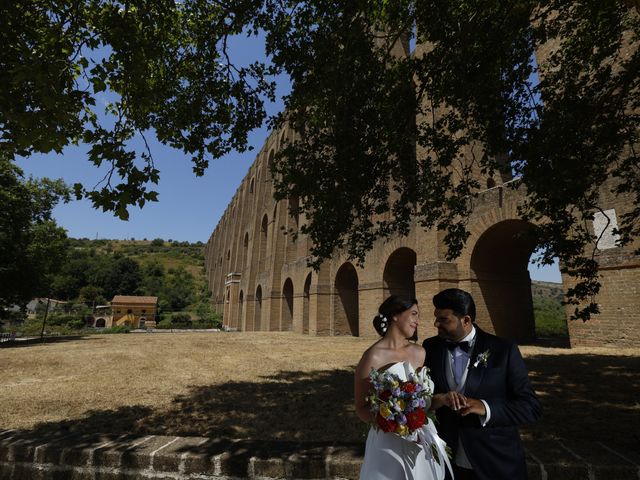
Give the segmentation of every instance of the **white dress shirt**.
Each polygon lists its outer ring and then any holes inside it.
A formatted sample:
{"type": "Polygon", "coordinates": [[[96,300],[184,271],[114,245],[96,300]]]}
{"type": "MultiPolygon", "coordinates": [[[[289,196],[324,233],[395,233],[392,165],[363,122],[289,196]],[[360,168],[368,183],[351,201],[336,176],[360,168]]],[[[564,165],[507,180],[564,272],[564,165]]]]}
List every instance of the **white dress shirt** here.
{"type": "MultiPolygon", "coordinates": [[[[449,351],[449,357],[447,379],[452,390],[459,392],[464,393],[471,355],[476,339],[476,330],[474,326],[471,332],[460,341],[463,342],[469,342],[469,352],[464,351],[458,347],[449,351]],[[456,374],[456,363],[461,372],[457,372],[460,379],[459,383],[455,382],[456,374]]],[[[471,469],[472,467],[467,457],[459,437],[455,461],[456,465],[463,468],[471,469]]],[[[484,399],[479,399],[485,405],[486,415],[479,417],[482,427],[486,426],[490,419],[491,415],[490,409],[488,404],[484,399]]]]}

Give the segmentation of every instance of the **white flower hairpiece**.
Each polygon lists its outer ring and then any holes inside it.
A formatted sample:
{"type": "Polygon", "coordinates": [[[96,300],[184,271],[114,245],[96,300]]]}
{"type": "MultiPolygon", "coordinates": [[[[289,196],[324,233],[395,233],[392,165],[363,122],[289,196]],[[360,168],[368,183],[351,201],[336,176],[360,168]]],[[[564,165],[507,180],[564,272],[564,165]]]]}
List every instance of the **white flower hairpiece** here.
{"type": "Polygon", "coordinates": [[[381,329],[382,333],[386,333],[386,332],[388,328],[388,323],[387,318],[382,314],[380,313],[377,315],[380,319],[380,331],[381,329]]]}

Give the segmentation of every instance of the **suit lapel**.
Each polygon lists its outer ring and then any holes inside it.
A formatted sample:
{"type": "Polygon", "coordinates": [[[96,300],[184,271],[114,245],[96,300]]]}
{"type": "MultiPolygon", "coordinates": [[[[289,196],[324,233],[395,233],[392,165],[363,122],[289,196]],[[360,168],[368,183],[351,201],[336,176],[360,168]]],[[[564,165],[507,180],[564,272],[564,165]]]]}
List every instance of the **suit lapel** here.
{"type": "Polygon", "coordinates": [[[479,354],[485,351],[486,339],[485,333],[476,326],[476,339],[471,354],[464,391],[465,395],[475,398],[483,377],[485,368],[481,366],[473,367],[479,354]]]}
{"type": "Polygon", "coordinates": [[[448,353],[443,340],[439,338],[433,351],[434,365],[433,363],[434,371],[430,373],[437,388],[444,392],[448,391],[449,388],[446,376],[448,365],[447,363],[448,359],[447,357],[448,353]]]}

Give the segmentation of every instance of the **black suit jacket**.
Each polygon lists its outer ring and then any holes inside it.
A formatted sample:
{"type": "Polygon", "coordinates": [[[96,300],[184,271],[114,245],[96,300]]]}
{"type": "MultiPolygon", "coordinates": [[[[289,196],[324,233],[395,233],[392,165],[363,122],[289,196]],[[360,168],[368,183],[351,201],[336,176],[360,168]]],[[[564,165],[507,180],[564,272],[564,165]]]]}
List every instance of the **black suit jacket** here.
{"type": "MultiPolygon", "coordinates": [[[[516,345],[512,342],[487,333],[476,327],[476,340],[471,355],[464,392],[467,397],[485,400],[489,405],[491,412],[489,423],[483,428],[477,415],[462,417],[444,405],[436,413],[439,422],[437,426],[440,435],[456,453],[459,438],[477,477],[481,480],[518,480],[527,478],[524,451],[519,438],[517,426],[534,422],[541,416],[541,406],[531,386],[523,359],[516,345]],[[478,355],[488,350],[490,354],[485,365],[473,366],[478,355]]],[[[430,370],[430,375],[434,383],[434,393],[447,393],[450,389],[445,376],[449,354],[444,340],[439,337],[433,337],[422,342],[426,352],[425,364],[430,370]]]]}

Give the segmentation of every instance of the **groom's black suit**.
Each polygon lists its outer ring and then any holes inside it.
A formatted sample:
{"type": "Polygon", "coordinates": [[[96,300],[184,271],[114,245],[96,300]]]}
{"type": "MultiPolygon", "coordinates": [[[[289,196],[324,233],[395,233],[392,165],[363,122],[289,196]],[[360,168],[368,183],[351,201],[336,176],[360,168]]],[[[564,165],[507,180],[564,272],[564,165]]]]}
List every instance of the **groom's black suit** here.
{"type": "MultiPolygon", "coordinates": [[[[511,342],[487,333],[476,327],[476,340],[471,354],[464,392],[465,397],[485,400],[490,408],[490,419],[486,426],[482,427],[479,417],[474,414],[463,417],[445,406],[438,409],[437,416],[439,421],[437,428],[440,435],[453,450],[455,456],[459,437],[475,474],[479,480],[519,480],[527,478],[524,452],[516,426],[535,422],[541,414],[540,404],[532,389],[522,357],[516,345],[511,342]],[[473,366],[478,355],[488,350],[490,354],[485,365],[473,366]]],[[[424,341],[423,346],[426,351],[425,365],[430,369],[430,375],[434,383],[434,393],[445,393],[453,389],[448,383],[446,373],[449,361],[449,352],[443,339],[439,337],[433,337],[424,341]]]]}

